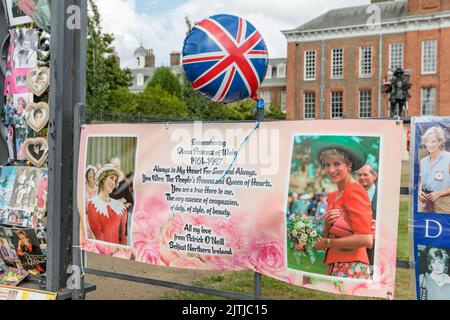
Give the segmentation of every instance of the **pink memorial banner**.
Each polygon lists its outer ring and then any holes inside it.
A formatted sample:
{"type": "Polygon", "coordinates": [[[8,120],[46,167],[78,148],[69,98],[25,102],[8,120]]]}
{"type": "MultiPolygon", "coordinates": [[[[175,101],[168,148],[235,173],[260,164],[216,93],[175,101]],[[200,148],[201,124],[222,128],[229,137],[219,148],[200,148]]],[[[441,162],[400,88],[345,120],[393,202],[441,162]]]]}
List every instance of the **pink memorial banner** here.
{"type": "Polygon", "coordinates": [[[177,268],[215,270],[252,270],[295,285],[338,294],[392,298],[395,290],[396,252],[400,186],[402,126],[395,121],[364,120],[335,121],[270,122],[262,124],[252,135],[254,124],[232,123],[153,124],[149,125],[88,125],[83,127],[80,148],[77,203],[81,222],[81,247],[86,251],[149,264],[177,268]],[[327,223],[327,214],[332,209],[348,220],[350,234],[342,234],[329,227],[338,226],[338,222],[327,223]],[[372,174],[371,187],[366,189],[365,170],[372,174]],[[327,156],[329,150],[337,154],[327,156]]]}

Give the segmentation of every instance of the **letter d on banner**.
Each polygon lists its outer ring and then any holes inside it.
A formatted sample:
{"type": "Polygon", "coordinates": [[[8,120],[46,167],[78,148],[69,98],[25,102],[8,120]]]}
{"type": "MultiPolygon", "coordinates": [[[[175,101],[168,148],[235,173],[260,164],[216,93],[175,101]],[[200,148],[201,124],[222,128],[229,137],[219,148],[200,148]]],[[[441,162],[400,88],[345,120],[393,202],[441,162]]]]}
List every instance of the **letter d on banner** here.
{"type": "MultiPolygon", "coordinates": [[[[440,237],[442,233],[443,229],[441,224],[437,221],[433,220],[425,220],[426,224],[425,231],[426,232],[425,236],[426,238],[430,238],[434,239],[440,237]],[[437,225],[439,232],[436,234],[438,235],[430,235],[429,231],[430,225],[430,223],[433,223],[437,225]]],[[[433,231],[435,231],[434,229],[433,231]]]]}

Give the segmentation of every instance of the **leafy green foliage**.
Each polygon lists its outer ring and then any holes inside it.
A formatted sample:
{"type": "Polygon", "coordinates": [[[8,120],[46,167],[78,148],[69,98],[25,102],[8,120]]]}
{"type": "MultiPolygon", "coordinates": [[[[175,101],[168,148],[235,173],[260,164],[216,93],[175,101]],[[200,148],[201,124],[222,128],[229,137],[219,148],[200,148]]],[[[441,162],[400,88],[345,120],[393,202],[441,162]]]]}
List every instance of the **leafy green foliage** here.
{"type": "Polygon", "coordinates": [[[286,120],[286,113],[285,113],[280,110],[282,109],[277,106],[272,106],[265,116],[266,119],[275,120],[286,120]]]}
{"type": "Polygon", "coordinates": [[[180,99],[182,98],[182,88],[179,80],[176,75],[174,75],[169,67],[161,67],[156,69],[156,70],[152,77],[148,83],[146,90],[148,89],[155,88],[158,86],[160,87],[168,93],[180,99]]]}
{"type": "MultiPolygon", "coordinates": [[[[145,119],[164,120],[201,120],[210,121],[233,120],[256,120],[255,110],[255,102],[249,99],[229,104],[220,104],[212,102],[193,90],[191,85],[184,76],[181,80],[174,74],[169,67],[161,67],[156,69],[144,92],[137,94],[130,93],[128,89],[132,84],[131,77],[131,71],[127,69],[122,70],[115,56],[112,45],[114,38],[113,34],[104,33],[101,27],[101,17],[96,4],[94,0],[89,0],[89,6],[90,12],[88,24],[87,73],[87,95],[88,113],[95,115],[99,114],[136,115],[145,119]]],[[[285,119],[285,115],[278,107],[273,107],[266,113],[266,119],[285,119]]],[[[189,19],[185,18],[188,33],[192,29],[192,24],[189,19]]]]}
{"type": "Polygon", "coordinates": [[[143,114],[147,118],[158,120],[182,120],[187,118],[188,114],[186,103],[177,97],[167,92],[161,87],[158,84],[155,88],[150,86],[144,91],[136,96],[137,104],[136,112],[143,114]]]}
{"type": "Polygon", "coordinates": [[[138,109],[138,105],[137,96],[129,91],[129,89],[125,87],[120,87],[111,91],[109,96],[108,111],[116,113],[133,113],[138,109]]]}
{"type": "MultiPolygon", "coordinates": [[[[89,0],[89,10],[90,8],[88,23],[87,56],[87,97],[88,111],[94,112],[105,111],[111,111],[109,107],[112,101],[111,92],[119,88],[125,88],[131,85],[131,73],[129,69],[122,70],[116,58],[114,57],[112,43],[115,40],[112,34],[103,33],[100,25],[101,19],[97,6],[93,0],[89,0]]],[[[113,104],[117,107],[118,102],[114,100],[113,104]]],[[[128,108],[124,106],[125,111],[128,108]]]]}

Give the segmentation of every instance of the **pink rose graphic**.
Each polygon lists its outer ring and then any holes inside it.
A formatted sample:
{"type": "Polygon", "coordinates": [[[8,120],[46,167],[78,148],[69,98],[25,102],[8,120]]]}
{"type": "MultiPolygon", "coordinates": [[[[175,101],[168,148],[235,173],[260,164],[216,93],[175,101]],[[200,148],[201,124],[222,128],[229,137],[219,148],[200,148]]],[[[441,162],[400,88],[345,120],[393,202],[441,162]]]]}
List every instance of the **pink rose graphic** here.
{"type": "Polygon", "coordinates": [[[142,211],[138,211],[134,213],[133,218],[133,233],[142,233],[147,234],[149,238],[156,238],[156,237],[158,233],[158,228],[159,226],[150,214],[146,212],[142,211]]]}
{"type": "Polygon", "coordinates": [[[154,241],[139,241],[134,243],[134,245],[136,253],[136,261],[143,263],[154,265],[159,265],[161,259],[159,251],[159,247],[157,245],[154,241]]]}
{"type": "Polygon", "coordinates": [[[173,240],[175,234],[180,235],[184,234],[184,223],[180,215],[177,215],[171,219],[166,223],[161,232],[161,237],[162,243],[167,244],[171,241],[173,240]]]}
{"type": "Polygon", "coordinates": [[[83,242],[82,240],[80,246],[86,251],[97,254],[99,253],[97,248],[97,244],[93,243],[92,241],[84,240],[83,242]]]}
{"type": "Polygon", "coordinates": [[[272,240],[261,240],[257,242],[250,245],[249,250],[249,261],[251,264],[258,272],[268,274],[278,271],[285,268],[284,261],[284,255],[283,244],[277,239],[272,240]]]}
{"type": "Polygon", "coordinates": [[[158,196],[150,196],[144,199],[143,199],[137,203],[136,210],[141,211],[147,212],[150,214],[158,214],[165,213],[169,211],[169,205],[163,199],[158,196]]]}
{"type": "Polygon", "coordinates": [[[234,249],[240,249],[241,247],[241,237],[239,231],[239,227],[234,224],[229,223],[221,221],[212,226],[212,230],[219,236],[221,236],[225,238],[225,245],[234,249]]]}
{"type": "Polygon", "coordinates": [[[378,275],[378,278],[375,278],[376,282],[374,282],[372,287],[365,283],[352,287],[351,290],[348,290],[348,294],[356,295],[361,296],[377,296],[383,298],[394,297],[395,290],[396,262],[396,255],[395,250],[392,254],[387,250],[380,250],[378,254],[381,259],[379,259],[379,264],[375,266],[374,271],[374,275],[378,275]]]}
{"type": "Polygon", "coordinates": [[[149,233],[156,237],[157,232],[159,227],[164,224],[164,219],[169,211],[169,207],[167,203],[162,199],[156,196],[150,196],[148,197],[141,200],[143,201],[138,201],[136,205],[135,212],[133,216],[133,230],[137,232],[144,232],[149,233]]]}

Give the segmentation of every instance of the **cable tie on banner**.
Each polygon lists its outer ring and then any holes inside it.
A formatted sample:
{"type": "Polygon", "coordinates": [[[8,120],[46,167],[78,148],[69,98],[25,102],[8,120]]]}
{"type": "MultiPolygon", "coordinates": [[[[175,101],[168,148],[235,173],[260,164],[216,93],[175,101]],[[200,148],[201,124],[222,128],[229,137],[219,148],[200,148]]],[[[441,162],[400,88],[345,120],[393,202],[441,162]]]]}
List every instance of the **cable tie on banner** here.
{"type": "Polygon", "coordinates": [[[81,246],[72,246],[72,248],[74,248],[79,249],[80,259],[81,276],[81,278],[84,278],[85,276],[84,264],[83,251],[81,246]]]}
{"type": "Polygon", "coordinates": [[[400,126],[401,124],[401,119],[399,116],[396,122],[397,126],[400,126]]]}
{"type": "Polygon", "coordinates": [[[166,124],[166,130],[167,132],[170,128],[170,124],[168,121],[166,124]]]}

